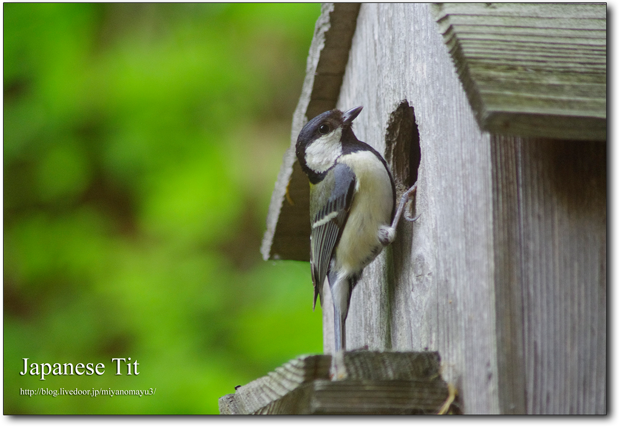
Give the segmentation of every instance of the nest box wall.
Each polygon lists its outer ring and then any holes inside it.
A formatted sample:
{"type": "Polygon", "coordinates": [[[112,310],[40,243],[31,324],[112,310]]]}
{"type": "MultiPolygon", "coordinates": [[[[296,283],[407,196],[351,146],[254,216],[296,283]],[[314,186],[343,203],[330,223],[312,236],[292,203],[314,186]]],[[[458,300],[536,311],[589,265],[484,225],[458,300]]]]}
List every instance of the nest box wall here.
{"type": "MultiPolygon", "coordinates": [[[[292,149],[301,126],[311,117],[334,107],[344,109],[363,104],[364,110],[355,123],[356,136],[383,153],[402,186],[415,175],[419,184],[414,213],[422,215],[416,224],[400,222],[397,239],[367,268],[352,297],[347,324],[347,347],[356,348],[440,351],[443,377],[459,389],[465,413],[606,413],[606,6],[598,4],[403,4],[323,5],[308,60],[307,76],[293,122],[292,149]]],[[[293,149],[286,152],[273,196],[261,253],[267,259],[309,260],[308,182],[296,164],[293,149]]],[[[332,351],[331,296],[326,292],[323,307],[325,352],[332,351]]]]}

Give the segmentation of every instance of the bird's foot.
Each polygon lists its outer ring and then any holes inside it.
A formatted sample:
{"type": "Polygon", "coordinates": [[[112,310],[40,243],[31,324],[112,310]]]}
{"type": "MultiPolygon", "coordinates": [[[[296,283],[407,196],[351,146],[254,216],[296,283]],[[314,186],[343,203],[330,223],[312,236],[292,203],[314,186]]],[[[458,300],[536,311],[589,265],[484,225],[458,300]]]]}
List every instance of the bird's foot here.
{"type": "Polygon", "coordinates": [[[344,350],[339,350],[332,355],[332,362],[330,370],[330,379],[334,381],[342,380],[346,379],[347,375],[344,359],[344,350]]]}
{"type": "Polygon", "coordinates": [[[409,216],[404,208],[407,203],[413,202],[413,196],[417,190],[417,182],[406,191],[401,198],[401,201],[399,207],[399,211],[401,211],[403,216],[407,221],[414,222],[418,220],[420,216],[412,217],[409,216]]]}
{"type": "Polygon", "coordinates": [[[448,410],[449,411],[451,406],[454,402],[458,393],[457,389],[456,388],[452,383],[448,383],[448,396],[441,407],[437,413],[439,415],[443,415],[448,414],[448,410]]]}
{"type": "Polygon", "coordinates": [[[404,213],[404,209],[407,203],[410,202],[417,189],[417,181],[413,186],[406,191],[402,196],[391,226],[382,226],[379,230],[379,234],[378,238],[384,247],[390,244],[395,240],[397,227],[401,217],[404,217],[407,221],[414,222],[421,216],[419,215],[413,218],[404,213]]]}

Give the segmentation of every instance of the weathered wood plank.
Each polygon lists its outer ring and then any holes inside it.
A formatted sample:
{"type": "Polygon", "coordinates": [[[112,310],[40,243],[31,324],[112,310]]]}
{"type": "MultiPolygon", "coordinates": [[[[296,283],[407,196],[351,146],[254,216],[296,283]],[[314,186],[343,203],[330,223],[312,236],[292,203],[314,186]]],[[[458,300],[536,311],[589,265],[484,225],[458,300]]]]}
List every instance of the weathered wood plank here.
{"type": "MultiPolygon", "coordinates": [[[[426,5],[366,5],[362,6],[338,106],[365,105],[365,110],[356,123],[357,136],[383,152],[390,141],[388,129],[395,112],[407,99],[418,126],[422,160],[418,174],[418,191],[415,212],[422,215],[416,224],[401,224],[397,241],[368,268],[353,295],[347,326],[348,347],[368,346],[372,349],[438,349],[443,357],[444,377],[459,388],[466,413],[605,413],[605,286],[605,246],[604,167],[593,177],[592,170],[605,163],[604,143],[530,139],[492,135],[479,130],[447,51],[425,12],[426,5]],[[565,182],[545,167],[564,165],[562,172],[573,176],[565,182]],[[571,188],[581,199],[568,205],[562,201],[571,188]],[[571,154],[561,155],[566,143],[571,154]],[[406,70],[407,80],[398,70],[406,70]]],[[[546,126],[569,135],[580,128],[572,122],[596,120],[596,117],[555,117],[555,124],[541,122],[540,114],[513,113],[509,120],[534,133],[546,126]]],[[[555,70],[533,77],[522,73],[518,77],[530,85],[543,75],[560,99],[566,89],[561,83],[568,78],[555,70]]],[[[590,88],[574,84],[582,96],[602,79],[601,75],[579,76],[590,88]]],[[[331,350],[330,306],[324,307],[325,349],[331,350]]],[[[497,112],[489,116],[499,128],[507,126],[506,118],[497,112]]],[[[505,67],[499,85],[509,85],[510,67],[505,67]]],[[[395,155],[388,152],[387,161],[395,165],[395,155]]],[[[602,96],[600,84],[593,92],[602,96]]]]}
{"type": "MultiPolygon", "coordinates": [[[[466,413],[499,413],[495,332],[495,302],[493,294],[492,243],[492,209],[489,135],[479,130],[428,4],[364,4],[361,8],[338,105],[340,109],[352,105],[364,105],[364,110],[356,121],[355,130],[359,138],[385,154],[387,129],[393,114],[405,99],[412,105],[418,130],[421,152],[415,210],[422,217],[415,223],[401,223],[396,242],[365,270],[363,278],[353,293],[347,325],[347,345],[354,348],[366,345],[372,349],[421,350],[426,348],[439,351],[442,356],[444,378],[455,385],[462,395],[466,413]]],[[[323,306],[325,351],[330,352],[333,345],[329,340],[331,308],[327,304],[323,306]]]]}
{"type": "MultiPolygon", "coordinates": [[[[308,356],[302,356],[290,361],[267,375],[255,380],[244,386],[238,387],[235,394],[230,394],[220,398],[220,413],[233,414],[249,414],[258,412],[265,407],[295,391],[302,385],[310,381],[318,379],[329,379],[329,372],[331,364],[331,357],[327,355],[312,355],[308,356]]],[[[294,395],[289,398],[299,398],[294,395]]]]}
{"type": "Polygon", "coordinates": [[[606,6],[602,4],[514,4],[507,6],[500,4],[470,4],[465,6],[448,3],[433,6],[435,15],[481,129],[500,134],[588,140],[606,140],[606,6]],[[527,122],[536,114],[536,127],[527,122]],[[561,76],[559,81],[549,82],[550,76],[561,76]],[[584,75],[590,75],[589,83],[584,85],[584,75]]]}
{"type": "Polygon", "coordinates": [[[436,413],[448,396],[448,387],[441,377],[439,354],[430,352],[386,352],[382,353],[360,350],[339,354],[339,372],[346,374],[344,380],[329,381],[332,357],[328,355],[305,356],[294,359],[265,376],[237,389],[236,394],[230,394],[220,398],[220,413],[227,414],[413,414],[436,413]]]}
{"type": "MultiPolygon", "coordinates": [[[[414,210],[421,216],[417,223],[400,222],[397,240],[368,268],[353,294],[347,325],[347,346],[399,350],[430,349],[442,352],[442,376],[458,388],[465,413],[602,414],[606,412],[606,143],[584,140],[586,135],[599,140],[606,139],[606,74],[600,72],[606,47],[604,38],[554,37],[531,28],[519,35],[468,33],[466,39],[442,37],[428,4],[365,4],[361,7],[337,106],[343,110],[359,104],[365,107],[355,124],[356,135],[386,155],[401,189],[410,178],[411,148],[417,146],[422,159],[417,173],[418,187],[414,210]],[[454,55],[470,49],[470,62],[453,62],[454,55]],[[481,116],[494,131],[490,133],[478,127],[481,116]],[[573,54],[574,64],[561,60],[573,54]],[[494,59],[504,50],[501,64],[494,59]],[[511,133],[539,138],[512,137],[511,133]],[[510,104],[501,96],[510,95],[510,104]]],[[[444,6],[462,14],[520,17],[557,19],[558,5],[541,5],[525,10],[521,4],[470,4],[444,6]]],[[[326,292],[323,309],[325,352],[333,349],[331,296],[326,292]]],[[[601,6],[571,5],[564,17],[601,19],[601,6]]],[[[315,390],[305,384],[300,396],[307,400],[315,390]]],[[[272,405],[282,410],[290,405],[281,402],[272,405]]],[[[568,25],[573,21],[560,19],[555,24],[568,25]]]]}
{"type": "Polygon", "coordinates": [[[496,144],[508,144],[515,154],[517,172],[514,178],[518,181],[519,217],[521,272],[521,283],[513,284],[523,301],[523,351],[524,355],[527,411],[533,414],[604,414],[606,410],[606,231],[606,190],[606,144],[602,142],[557,141],[540,139],[530,140],[504,138],[496,144]]]}
{"type": "Polygon", "coordinates": [[[436,414],[446,399],[448,392],[447,384],[440,379],[433,381],[407,381],[347,380],[335,382],[317,381],[312,384],[313,388],[310,413],[315,414],[349,414],[353,415],[366,414],[436,414]]]}

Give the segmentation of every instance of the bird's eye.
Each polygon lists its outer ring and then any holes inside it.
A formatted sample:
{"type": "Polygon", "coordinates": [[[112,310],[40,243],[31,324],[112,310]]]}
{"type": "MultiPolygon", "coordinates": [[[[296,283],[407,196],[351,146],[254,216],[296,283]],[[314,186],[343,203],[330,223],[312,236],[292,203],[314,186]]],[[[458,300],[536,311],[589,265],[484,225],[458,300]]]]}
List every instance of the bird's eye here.
{"type": "Polygon", "coordinates": [[[319,128],[319,132],[324,135],[330,132],[330,126],[327,124],[321,124],[319,128]]]}

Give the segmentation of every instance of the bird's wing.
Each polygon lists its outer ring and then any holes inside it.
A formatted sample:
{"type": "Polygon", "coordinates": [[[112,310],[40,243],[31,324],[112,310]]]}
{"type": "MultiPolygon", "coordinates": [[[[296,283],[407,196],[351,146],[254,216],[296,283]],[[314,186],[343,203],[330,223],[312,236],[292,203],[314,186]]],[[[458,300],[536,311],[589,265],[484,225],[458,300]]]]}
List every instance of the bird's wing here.
{"type": "Polygon", "coordinates": [[[322,286],[327,275],[334,250],[341,236],[346,223],[353,198],[356,180],[353,171],[346,165],[337,163],[334,167],[329,170],[323,181],[312,188],[311,195],[311,206],[316,207],[312,212],[317,212],[311,223],[311,268],[314,287],[314,307],[316,303],[317,295],[320,296],[322,305],[322,286]]]}

